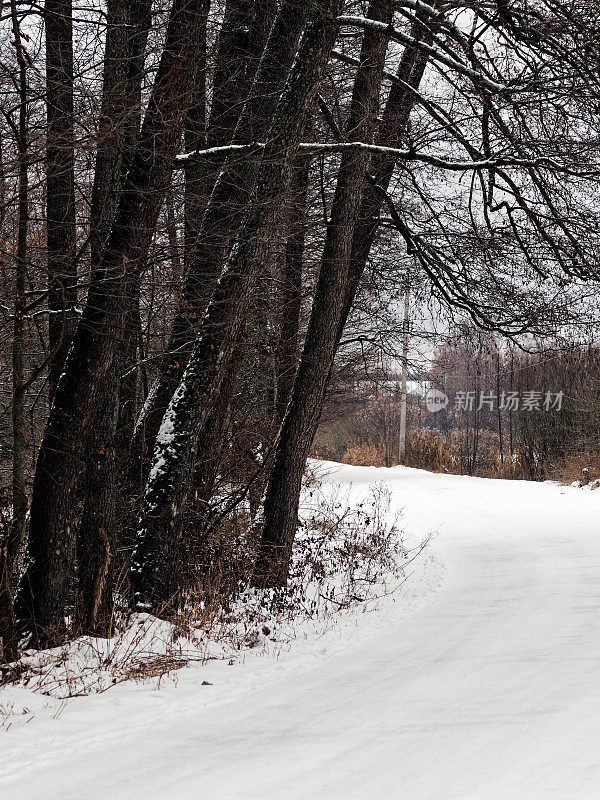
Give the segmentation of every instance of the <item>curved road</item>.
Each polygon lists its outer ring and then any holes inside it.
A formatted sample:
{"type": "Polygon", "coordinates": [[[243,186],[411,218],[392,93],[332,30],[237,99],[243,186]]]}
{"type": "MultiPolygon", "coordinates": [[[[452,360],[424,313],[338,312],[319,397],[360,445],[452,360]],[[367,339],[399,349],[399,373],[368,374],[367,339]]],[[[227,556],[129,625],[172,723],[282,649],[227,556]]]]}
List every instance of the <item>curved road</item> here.
{"type": "Polygon", "coordinates": [[[380,625],[369,615],[359,616],[356,636],[320,654],[317,646],[301,660],[268,665],[265,660],[230,670],[248,670],[247,680],[219,689],[219,669],[183,676],[179,688],[162,692],[106,695],[75,702],[56,720],[40,720],[0,735],[0,796],[48,798],[71,797],[159,800],[305,798],[441,800],[445,799],[600,798],[600,492],[543,484],[462,478],[403,469],[379,470],[329,466],[332,481],[352,481],[358,493],[376,480],[388,481],[396,508],[404,508],[403,527],[417,537],[437,530],[429,551],[445,568],[440,587],[428,590],[409,614],[400,598],[380,625]],[[200,683],[209,673],[215,685],[210,700],[200,683]]]}

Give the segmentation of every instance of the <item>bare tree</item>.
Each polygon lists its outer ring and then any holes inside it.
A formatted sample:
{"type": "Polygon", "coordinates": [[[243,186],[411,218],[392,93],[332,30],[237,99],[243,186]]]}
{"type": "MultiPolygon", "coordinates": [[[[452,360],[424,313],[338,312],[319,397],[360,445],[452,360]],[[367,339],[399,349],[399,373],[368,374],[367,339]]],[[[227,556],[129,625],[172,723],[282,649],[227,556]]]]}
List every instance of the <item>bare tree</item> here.
{"type": "Polygon", "coordinates": [[[88,443],[95,412],[106,395],[120,338],[120,325],[129,281],[135,281],[153,235],[156,222],[169,182],[174,156],[182,134],[188,86],[196,82],[195,34],[206,13],[207,3],[194,0],[175,0],[170,17],[165,46],[135,153],[96,278],[90,287],[86,307],[78,325],[66,368],[59,383],[39,454],[33,488],[27,566],[21,581],[19,596],[19,616],[22,627],[41,641],[61,633],[64,627],[65,606],[72,577],[74,553],[74,523],[79,462],[88,443]]]}
{"type": "Polygon", "coordinates": [[[56,352],[49,366],[50,396],[52,400],[71,343],[76,323],[77,280],[75,211],[73,73],[73,36],[71,0],[48,0],[43,8],[46,33],[46,68],[47,150],[46,154],[47,172],[46,204],[47,208],[48,296],[49,322],[49,349],[56,352]]]}
{"type": "Polygon", "coordinates": [[[282,199],[286,197],[291,179],[293,163],[310,108],[328,62],[337,32],[336,16],[341,4],[339,0],[326,0],[314,6],[297,55],[277,107],[261,162],[252,202],[231,251],[203,321],[184,376],[167,410],[158,435],[152,466],[145,491],[144,506],[132,568],[132,581],[139,607],[157,607],[169,600],[178,586],[173,584],[172,558],[177,554],[182,532],[182,513],[190,492],[190,482],[197,445],[209,418],[211,405],[223,385],[258,274],[271,246],[269,231],[276,225],[282,199]]]}

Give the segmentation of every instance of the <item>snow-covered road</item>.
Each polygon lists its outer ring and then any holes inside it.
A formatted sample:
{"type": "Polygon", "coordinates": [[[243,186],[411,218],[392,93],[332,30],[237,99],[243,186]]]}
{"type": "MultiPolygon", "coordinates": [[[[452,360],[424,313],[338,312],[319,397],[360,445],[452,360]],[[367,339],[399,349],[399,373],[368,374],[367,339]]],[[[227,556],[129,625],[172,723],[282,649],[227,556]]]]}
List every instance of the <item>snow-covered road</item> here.
{"type": "Polygon", "coordinates": [[[445,799],[600,798],[600,493],[547,484],[472,479],[398,468],[389,470],[328,465],[331,481],[352,482],[356,495],[382,479],[392,488],[394,507],[403,509],[402,527],[416,538],[436,530],[429,558],[404,595],[385,601],[381,614],[358,614],[355,629],[347,626],[275,660],[255,658],[240,666],[215,665],[182,671],[178,686],[150,692],[123,688],[73,702],[57,718],[36,719],[0,734],[0,797],[156,800],[307,798],[441,800],[445,799]]]}

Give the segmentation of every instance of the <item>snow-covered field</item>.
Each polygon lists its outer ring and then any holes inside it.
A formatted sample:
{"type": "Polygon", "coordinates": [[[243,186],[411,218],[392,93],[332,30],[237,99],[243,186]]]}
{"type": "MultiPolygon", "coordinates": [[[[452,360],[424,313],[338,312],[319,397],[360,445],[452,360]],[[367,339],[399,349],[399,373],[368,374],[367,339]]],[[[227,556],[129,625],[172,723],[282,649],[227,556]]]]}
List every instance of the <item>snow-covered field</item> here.
{"type": "Polygon", "coordinates": [[[321,636],[302,635],[285,650],[251,650],[238,662],[218,661],[184,667],[160,687],[125,682],[106,692],[62,703],[14,686],[0,692],[0,707],[10,711],[8,729],[0,730],[0,797],[154,800],[309,798],[503,799],[600,798],[600,492],[554,485],[468,478],[400,468],[386,470],[323,464],[329,482],[349,484],[357,501],[373,484],[384,480],[393,492],[393,509],[403,511],[401,526],[415,544],[432,531],[437,535],[419,559],[408,582],[374,611],[345,614],[321,636]]]}

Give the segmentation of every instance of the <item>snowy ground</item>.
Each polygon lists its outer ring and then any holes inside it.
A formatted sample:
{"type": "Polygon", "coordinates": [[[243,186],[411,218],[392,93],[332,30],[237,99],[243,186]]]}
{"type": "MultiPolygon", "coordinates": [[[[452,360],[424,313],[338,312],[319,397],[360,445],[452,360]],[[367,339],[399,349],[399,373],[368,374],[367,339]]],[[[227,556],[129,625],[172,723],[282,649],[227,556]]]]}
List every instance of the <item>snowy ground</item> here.
{"type": "Polygon", "coordinates": [[[352,483],[355,497],[367,492],[369,485],[384,479],[392,490],[395,509],[403,508],[402,526],[416,542],[432,530],[437,534],[401,593],[383,600],[378,611],[345,617],[321,638],[300,639],[279,655],[251,651],[243,663],[216,662],[182,669],[159,690],[129,683],[64,705],[19,688],[0,691],[0,703],[16,712],[8,729],[0,732],[0,797],[154,800],[309,798],[507,799],[600,797],[600,525],[600,492],[553,485],[436,475],[417,470],[360,468],[325,464],[331,482],[352,483]]]}

